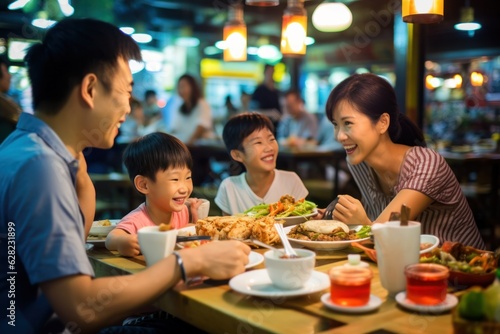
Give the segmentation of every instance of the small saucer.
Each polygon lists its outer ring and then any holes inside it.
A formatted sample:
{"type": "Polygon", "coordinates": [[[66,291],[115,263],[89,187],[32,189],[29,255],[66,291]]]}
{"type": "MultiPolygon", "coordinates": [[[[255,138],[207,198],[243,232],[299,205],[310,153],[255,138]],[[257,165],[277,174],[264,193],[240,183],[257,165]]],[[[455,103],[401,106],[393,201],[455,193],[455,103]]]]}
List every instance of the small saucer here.
{"type": "Polygon", "coordinates": [[[332,302],[330,297],[330,293],[326,293],[321,296],[321,300],[324,305],[328,308],[333,310],[342,312],[347,313],[363,313],[372,311],[378,309],[382,303],[382,300],[378,297],[372,294],[370,296],[368,303],[364,305],[360,306],[344,306],[336,304],[332,302]]]}
{"type": "Polygon", "coordinates": [[[420,312],[427,313],[441,313],[450,310],[457,305],[458,301],[457,297],[451,294],[448,294],[443,302],[435,305],[420,305],[415,303],[411,301],[406,298],[406,292],[404,291],[397,294],[395,298],[397,303],[407,309],[420,312]]]}

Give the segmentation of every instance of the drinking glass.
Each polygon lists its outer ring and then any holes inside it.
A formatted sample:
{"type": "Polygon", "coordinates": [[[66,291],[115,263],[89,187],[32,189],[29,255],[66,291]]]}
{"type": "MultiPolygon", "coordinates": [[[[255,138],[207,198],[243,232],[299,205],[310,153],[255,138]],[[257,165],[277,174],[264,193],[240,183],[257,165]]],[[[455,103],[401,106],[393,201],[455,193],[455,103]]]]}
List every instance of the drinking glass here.
{"type": "Polygon", "coordinates": [[[435,305],[444,301],[447,294],[447,279],[449,275],[449,269],[444,266],[436,264],[426,264],[420,263],[407,266],[405,269],[405,274],[407,279],[406,296],[410,301],[420,305],[435,305]]]}
{"type": "Polygon", "coordinates": [[[330,299],[334,303],[343,306],[360,306],[365,305],[368,303],[370,296],[370,285],[373,274],[370,268],[362,267],[352,267],[342,266],[332,268],[329,272],[331,283],[330,299]]]}

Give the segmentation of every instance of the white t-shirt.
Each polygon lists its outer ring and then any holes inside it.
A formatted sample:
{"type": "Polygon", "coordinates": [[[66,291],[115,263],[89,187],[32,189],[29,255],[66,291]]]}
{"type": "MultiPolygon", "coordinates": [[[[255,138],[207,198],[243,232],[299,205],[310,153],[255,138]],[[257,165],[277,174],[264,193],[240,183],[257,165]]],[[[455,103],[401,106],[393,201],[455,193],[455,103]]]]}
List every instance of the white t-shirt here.
{"type": "Polygon", "coordinates": [[[252,191],[245,178],[246,172],[236,176],[229,177],[223,180],[219,188],[215,198],[215,202],[222,211],[232,215],[240,213],[258,204],[264,203],[269,204],[279,201],[280,197],[287,194],[293,196],[296,200],[304,198],[308,195],[308,191],[299,177],[295,172],[279,170],[275,170],[275,177],[269,190],[263,198],[259,197],[252,191]]]}
{"type": "Polygon", "coordinates": [[[192,111],[190,115],[184,115],[177,109],[175,114],[173,115],[172,120],[171,134],[173,135],[185,143],[189,140],[195,131],[198,125],[199,125],[211,132],[212,128],[212,114],[211,109],[209,105],[204,99],[200,99],[197,105],[192,111]]]}

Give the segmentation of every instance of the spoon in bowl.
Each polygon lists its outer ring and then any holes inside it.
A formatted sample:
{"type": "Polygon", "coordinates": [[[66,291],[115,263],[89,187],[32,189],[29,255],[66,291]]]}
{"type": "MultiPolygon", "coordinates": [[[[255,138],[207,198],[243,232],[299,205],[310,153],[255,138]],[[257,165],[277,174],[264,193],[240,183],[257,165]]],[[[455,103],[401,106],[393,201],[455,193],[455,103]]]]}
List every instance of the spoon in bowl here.
{"type": "Polygon", "coordinates": [[[285,251],[285,255],[289,257],[290,258],[295,258],[299,256],[297,254],[291,245],[285,233],[283,225],[280,223],[275,223],[274,225],[279,235],[285,251]]]}

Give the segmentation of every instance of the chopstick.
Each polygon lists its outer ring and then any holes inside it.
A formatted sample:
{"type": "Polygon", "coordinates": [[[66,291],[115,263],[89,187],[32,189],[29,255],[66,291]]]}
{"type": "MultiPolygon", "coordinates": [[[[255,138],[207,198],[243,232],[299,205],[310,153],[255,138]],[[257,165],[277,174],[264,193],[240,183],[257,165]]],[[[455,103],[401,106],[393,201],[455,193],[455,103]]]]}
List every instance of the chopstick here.
{"type": "Polygon", "coordinates": [[[177,236],[176,242],[183,242],[201,240],[210,240],[211,238],[210,236],[202,235],[194,235],[192,236],[177,236]]]}

